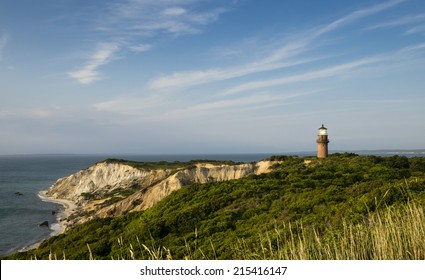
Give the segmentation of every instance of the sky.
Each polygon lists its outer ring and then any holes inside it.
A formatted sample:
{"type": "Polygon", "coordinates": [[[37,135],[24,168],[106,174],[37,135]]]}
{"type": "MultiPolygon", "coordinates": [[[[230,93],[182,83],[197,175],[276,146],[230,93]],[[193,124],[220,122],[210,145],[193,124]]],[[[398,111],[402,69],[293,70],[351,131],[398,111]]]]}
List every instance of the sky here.
{"type": "Polygon", "coordinates": [[[425,0],[368,0],[350,1],[328,0],[123,0],[119,1],[103,0],[0,0],[0,154],[43,154],[47,153],[172,154],[281,153],[316,150],[317,129],[323,124],[328,128],[330,152],[375,149],[425,149],[425,0]]]}

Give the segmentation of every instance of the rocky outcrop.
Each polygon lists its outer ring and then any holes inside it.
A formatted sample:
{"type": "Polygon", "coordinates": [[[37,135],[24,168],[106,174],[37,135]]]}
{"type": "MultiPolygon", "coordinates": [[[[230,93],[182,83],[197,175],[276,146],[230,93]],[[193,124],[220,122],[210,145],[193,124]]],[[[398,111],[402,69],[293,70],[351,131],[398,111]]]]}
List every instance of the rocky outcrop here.
{"type": "Polygon", "coordinates": [[[44,221],[38,225],[41,227],[48,227],[49,226],[49,222],[48,221],[44,221]]]}
{"type": "Polygon", "coordinates": [[[108,194],[123,188],[125,189],[138,186],[147,186],[151,185],[159,180],[163,180],[171,174],[172,170],[146,170],[135,168],[125,164],[101,162],[87,169],[82,170],[68,177],[59,179],[51,188],[47,190],[46,194],[49,198],[70,200],[78,205],[83,206],[89,201],[95,198],[104,197],[108,194]]]}
{"type": "Polygon", "coordinates": [[[96,217],[103,217],[116,216],[127,212],[147,209],[174,191],[186,186],[194,184],[237,179],[253,174],[259,174],[269,172],[269,167],[276,162],[264,161],[235,165],[218,165],[207,163],[199,163],[186,167],[171,169],[163,169],[147,170],[130,166],[124,163],[112,162],[103,162],[96,164],[89,168],[78,172],[68,177],[60,179],[50,188],[45,192],[46,196],[52,199],[63,199],[73,201],[77,206],[76,210],[68,219],[67,224],[68,228],[87,221],[96,217]]]}

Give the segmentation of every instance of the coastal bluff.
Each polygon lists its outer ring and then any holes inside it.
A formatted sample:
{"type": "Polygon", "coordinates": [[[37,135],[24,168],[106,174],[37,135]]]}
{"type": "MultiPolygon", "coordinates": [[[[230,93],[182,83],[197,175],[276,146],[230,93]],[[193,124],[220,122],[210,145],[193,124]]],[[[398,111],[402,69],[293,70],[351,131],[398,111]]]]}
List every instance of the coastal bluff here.
{"type": "Polygon", "coordinates": [[[63,231],[98,217],[101,218],[118,216],[127,212],[144,210],[151,207],[174,191],[189,185],[238,179],[253,174],[257,175],[270,172],[270,167],[277,161],[263,161],[239,164],[201,161],[197,162],[183,163],[179,166],[168,166],[164,167],[158,166],[147,168],[134,162],[110,159],[95,164],[88,168],[61,179],[44,192],[45,196],[54,201],[69,201],[73,205],[71,213],[65,216],[62,222],[63,231]]]}

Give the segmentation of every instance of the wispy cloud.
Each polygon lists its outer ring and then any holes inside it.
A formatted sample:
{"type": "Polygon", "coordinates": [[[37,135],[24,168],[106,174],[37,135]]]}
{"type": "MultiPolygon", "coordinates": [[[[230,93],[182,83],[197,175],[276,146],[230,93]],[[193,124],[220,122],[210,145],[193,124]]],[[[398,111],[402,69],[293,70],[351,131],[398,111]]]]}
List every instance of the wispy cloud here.
{"type": "Polygon", "coordinates": [[[262,80],[250,82],[238,85],[226,90],[223,95],[237,94],[236,93],[270,87],[287,84],[303,82],[311,80],[334,76],[338,75],[342,75],[347,72],[369,64],[378,62],[382,59],[379,57],[374,57],[372,58],[364,59],[329,67],[324,69],[309,72],[291,76],[285,76],[281,78],[276,79],[262,80]]]}
{"type": "Polygon", "coordinates": [[[388,28],[402,26],[411,24],[425,21],[425,13],[422,13],[422,14],[407,16],[401,18],[393,19],[394,20],[384,22],[368,27],[369,30],[384,28],[388,28]]]}
{"type": "Polygon", "coordinates": [[[228,113],[234,114],[241,112],[260,110],[267,108],[291,104],[293,99],[303,96],[313,94],[319,92],[318,89],[313,91],[297,92],[287,92],[284,94],[276,94],[267,92],[263,92],[245,96],[227,97],[200,102],[194,101],[189,104],[187,101],[184,106],[179,106],[176,102],[161,95],[154,95],[143,97],[135,97],[119,98],[93,105],[98,111],[112,113],[129,117],[124,121],[116,117],[116,122],[124,124],[149,121],[162,122],[179,121],[185,119],[191,119],[203,116],[215,116],[228,113]]]}
{"type": "Polygon", "coordinates": [[[120,49],[117,45],[113,43],[107,44],[101,44],[93,54],[89,57],[88,61],[81,69],[68,73],[71,78],[77,79],[80,83],[85,84],[89,84],[101,78],[101,74],[98,70],[99,67],[111,61],[114,54],[120,49]]]}
{"type": "Polygon", "coordinates": [[[419,51],[425,49],[425,43],[421,43],[423,44],[417,44],[405,47],[398,51],[397,53],[401,54],[406,53],[410,53],[415,51],[419,51]]]}
{"type": "Polygon", "coordinates": [[[192,117],[195,115],[208,115],[212,114],[215,115],[219,112],[228,111],[234,113],[237,111],[249,111],[284,105],[289,103],[289,100],[318,92],[319,90],[300,92],[293,93],[289,92],[284,94],[279,95],[271,93],[263,92],[245,96],[217,100],[193,105],[183,109],[179,109],[166,114],[164,115],[169,118],[172,116],[173,118],[192,117]]]}
{"type": "Polygon", "coordinates": [[[262,59],[238,66],[226,68],[219,68],[203,70],[191,71],[176,72],[172,74],[160,77],[153,80],[149,83],[149,88],[155,90],[160,90],[174,88],[180,88],[193,86],[213,82],[225,80],[243,76],[250,74],[284,68],[301,64],[307,63],[321,58],[303,58],[288,60],[303,52],[306,46],[305,39],[302,39],[297,41],[287,44],[273,51],[262,59]]]}
{"type": "Polygon", "coordinates": [[[390,0],[390,1],[379,4],[363,9],[357,10],[326,25],[320,28],[315,32],[313,38],[324,34],[339,28],[350,23],[368,16],[370,16],[383,11],[401,3],[407,0],[390,0]]]}
{"type": "Polygon", "coordinates": [[[287,84],[298,83],[319,79],[346,75],[351,72],[360,70],[369,67],[385,62],[395,62],[406,61],[406,55],[414,55],[425,49],[425,44],[416,44],[414,45],[408,46],[395,51],[348,62],[331,66],[321,69],[290,76],[285,76],[275,79],[266,79],[254,81],[237,85],[223,92],[222,95],[229,95],[247,91],[256,90],[270,87],[279,86],[287,84]]]}
{"type": "Polygon", "coordinates": [[[163,15],[168,16],[178,16],[186,14],[187,12],[186,10],[180,7],[175,7],[171,8],[166,8],[162,13],[163,15]]]}
{"type": "Polygon", "coordinates": [[[172,34],[177,36],[202,32],[202,26],[217,20],[222,13],[226,12],[226,8],[216,7],[206,10],[202,10],[194,9],[201,0],[173,0],[151,1],[130,0],[122,3],[115,3],[110,6],[108,16],[99,20],[98,25],[98,29],[113,33],[118,32],[122,33],[154,36],[158,32],[163,32],[172,34]]]}
{"type": "Polygon", "coordinates": [[[101,102],[94,104],[94,108],[99,111],[103,111],[120,114],[127,115],[137,115],[144,114],[149,115],[153,111],[157,110],[159,108],[164,106],[166,100],[160,96],[156,95],[149,95],[142,97],[122,97],[114,99],[109,101],[101,102]]]}
{"type": "Polygon", "coordinates": [[[419,25],[411,28],[406,31],[405,34],[409,35],[419,33],[425,33],[425,24],[421,24],[423,25],[419,25]]]}
{"type": "Polygon", "coordinates": [[[85,66],[79,70],[70,72],[69,76],[76,79],[81,83],[86,84],[92,83],[100,78],[100,72],[97,70],[102,66],[112,61],[111,58],[116,51],[120,50],[124,58],[132,53],[140,53],[148,51],[152,49],[153,45],[145,42],[158,36],[169,35],[174,36],[191,35],[201,33],[204,26],[217,20],[217,18],[227,10],[218,6],[203,10],[194,9],[201,0],[128,0],[110,4],[105,8],[99,10],[99,15],[95,18],[95,22],[94,30],[100,39],[97,44],[100,45],[97,50],[88,60],[85,66]]]}
{"type": "Polygon", "coordinates": [[[133,45],[129,47],[130,50],[134,52],[139,53],[148,51],[154,47],[150,44],[139,44],[137,45],[133,45]]]}
{"type": "Polygon", "coordinates": [[[357,10],[332,22],[304,33],[304,35],[278,48],[270,54],[259,60],[239,66],[230,68],[212,69],[193,71],[176,72],[169,75],[163,76],[155,79],[150,82],[149,87],[155,90],[174,88],[187,87],[213,82],[230,79],[243,76],[250,74],[283,68],[306,63],[316,59],[293,59],[300,56],[306,52],[313,41],[330,32],[340,28],[350,23],[365,17],[370,16],[390,8],[405,1],[406,0],[392,0],[387,2],[363,9],[357,10]]]}
{"type": "Polygon", "coordinates": [[[64,111],[64,108],[56,106],[50,107],[46,106],[44,107],[21,108],[10,110],[0,110],[0,120],[4,119],[8,120],[20,118],[33,119],[55,119],[60,113],[64,111]]]}
{"type": "Polygon", "coordinates": [[[278,69],[302,64],[321,59],[321,57],[316,58],[307,58],[285,62],[272,62],[267,58],[263,60],[232,68],[200,70],[199,71],[177,72],[170,75],[158,78],[149,83],[149,88],[155,90],[160,90],[173,88],[173,89],[192,86],[239,77],[254,73],[278,69]]]}

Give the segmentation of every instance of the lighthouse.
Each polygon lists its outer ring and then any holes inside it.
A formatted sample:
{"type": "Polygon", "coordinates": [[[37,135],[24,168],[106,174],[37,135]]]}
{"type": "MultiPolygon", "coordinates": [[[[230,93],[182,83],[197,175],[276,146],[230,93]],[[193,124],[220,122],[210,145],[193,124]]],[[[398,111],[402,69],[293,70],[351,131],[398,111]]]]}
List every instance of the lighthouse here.
{"type": "Polygon", "coordinates": [[[318,144],[317,155],[318,158],[326,158],[328,155],[328,142],[329,144],[327,129],[322,123],[322,126],[318,129],[318,133],[317,144],[318,144]]]}

